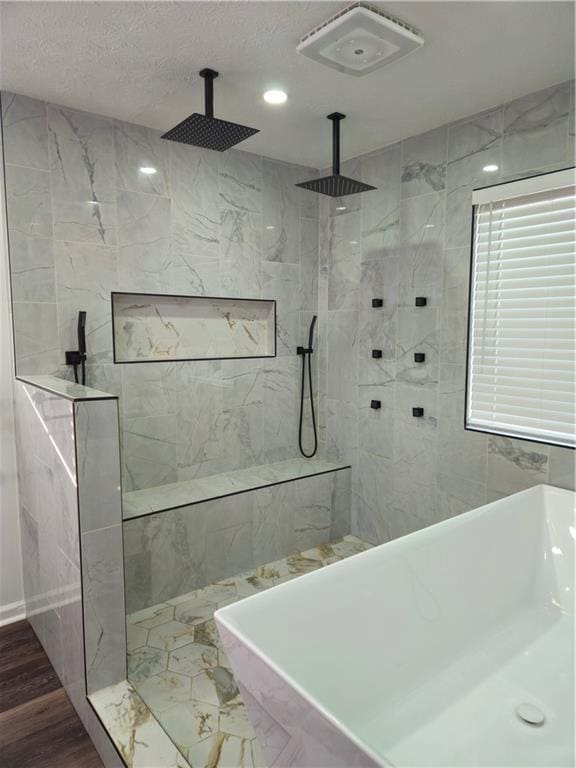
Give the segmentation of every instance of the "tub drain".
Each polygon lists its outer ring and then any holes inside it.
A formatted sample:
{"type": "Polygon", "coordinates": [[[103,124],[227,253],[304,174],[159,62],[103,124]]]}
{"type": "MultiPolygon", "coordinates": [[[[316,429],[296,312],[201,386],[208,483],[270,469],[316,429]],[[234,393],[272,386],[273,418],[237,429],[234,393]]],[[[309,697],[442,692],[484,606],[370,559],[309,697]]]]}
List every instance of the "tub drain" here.
{"type": "Polygon", "coordinates": [[[523,722],[532,726],[541,726],[545,721],[545,714],[536,706],[529,703],[521,703],[516,707],[515,712],[518,718],[523,722]]]}

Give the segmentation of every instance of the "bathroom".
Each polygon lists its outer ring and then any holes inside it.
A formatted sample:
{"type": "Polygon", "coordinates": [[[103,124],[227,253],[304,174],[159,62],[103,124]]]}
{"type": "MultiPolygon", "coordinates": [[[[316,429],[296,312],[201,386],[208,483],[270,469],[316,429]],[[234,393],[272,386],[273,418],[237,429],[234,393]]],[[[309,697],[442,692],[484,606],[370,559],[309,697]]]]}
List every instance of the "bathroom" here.
{"type": "Polygon", "coordinates": [[[0,681],[0,767],[313,768],[365,766],[574,766],[574,751],[574,318],[574,4],[569,2],[157,2],[0,2],[1,192],[0,656],[7,659],[0,681]]]}

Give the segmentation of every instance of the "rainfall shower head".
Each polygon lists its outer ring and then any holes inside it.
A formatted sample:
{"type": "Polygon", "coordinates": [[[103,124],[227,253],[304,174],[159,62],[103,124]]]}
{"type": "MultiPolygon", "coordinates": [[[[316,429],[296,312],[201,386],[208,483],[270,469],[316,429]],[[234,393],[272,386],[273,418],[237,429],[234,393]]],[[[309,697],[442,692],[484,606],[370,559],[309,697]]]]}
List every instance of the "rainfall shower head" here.
{"type": "Polygon", "coordinates": [[[205,81],[205,115],[194,113],[164,134],[160,138],[219,151],[224,151],[257,133],[259,130],[220,119],[214,118],[214,103],[213,82],[219,73],[211,69],[203,69],[198,73],[205,81]]]}
{"type": "Polygon", "coordinates": [[[315,192],[333,197],[339,197],[377,189],[376,187],[366,184],[360,181],[349,178],[340,174],[340,121],[345,118],[345,115],[340,113],[332,113],[326,117],[333,122],[333,162],[332,175],[319,178],[296,184],[296,186],[315,192]]]}

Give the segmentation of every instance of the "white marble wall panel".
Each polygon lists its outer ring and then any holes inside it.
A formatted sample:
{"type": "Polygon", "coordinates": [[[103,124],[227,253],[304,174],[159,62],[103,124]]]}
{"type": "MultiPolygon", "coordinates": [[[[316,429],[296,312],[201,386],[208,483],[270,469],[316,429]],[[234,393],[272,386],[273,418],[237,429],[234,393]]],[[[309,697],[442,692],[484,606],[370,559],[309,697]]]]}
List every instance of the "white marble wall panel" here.
{"type": "Polygon", "coordinates": [[[411,197],[433,192],[439,192],[445,189],[447,156],[447,129],[445,126],[406,140],[402,144],[402,198],[411,197]]]}
{"type": "Polygon", "coordinates": [[[572,83],[567,82],[513,101],[505,106],[503,120],[503,172],[507,174],[526,171],[527,167],[538,168],[558,163],[563,164],[567,161],[566,151],[569,129],[570,101],[574,88],[572,83]]]}
{"type": "Polygon", "coordinates": [[[161,132],[138,125],[114,121],[114,145],[117,189],[146,193],[165,197],[169,196],[169,145],[160,138],[161,132]],[[142,172],[141,168],[153,168],[157,171],[153,174],[142,172]]]}
{"type": "MultiPolygon", "coordinates": [[[[9,94],[2,94],[10,208],[12,271],[18,365],[21,373],[50,373],[71,377],[72,371],[64,366],[64,351],[76,347],[76,312],[88,311],[88,383],[121,396],[124,478],[128,488],[147,487],[260,462],[267,452],[279,460],[297,453],[297,403],[293,394],[298,386],[299,368],[287,361],[282,367],[280,392],[276,373],[267,400],[281,399],[286,428],[268,424],[256,411],[264,401],[230,405],[225,398],[215,398],[210,407],[218,408],[207,421],[216,424],[217,438],[204,450],[175,437],[178,410],[173,392],[168,410],[157,379],[173,380],[174,364],[162,363],[154,375],[141,366],[117,366],[112,363],[110,291],[279,299],[278,353],[291,358],[310,317],[302,313],[317,311],[318,239],[318,196],[293,185],[318,173],[313,169],[290,165],[236,150],[221,154],[162,140],[158,131],[9,94]],[[155,169],[156,173],[144,173],[141,168],[155,169]]],[[[188,376],[181,375],[180,401],[194,398],[194,382],[203,376],[197,363],[187,363],[188,376]]],[[[227,368],[233,381],[234,362],[227,368]]],[[[244,371],[243,361],[237,360],[238,371],[244,371]]]]}
{"type": "Polygon", "coordinates": [[[262,218],[260,213],[233,208],[221,211],[221,240],[220,245],[222,289],[230,296],[237,296],[241,298],[257,298],[268,295],[266,291],[262,292],[262,218]]]}
{"type": "Polygon", "coordinates": [[[573,83],[564,83],[404,141],[350,162],[350,168],[378,190],[321,206],[318,291],[320,326],[328,325],[328,344],[319,349],[321,445],[327,456],[352,461],[352,533],[375,543],[399,536],[539,482],[574,487],[574,456],[566,449],[489,436],[464,430],[464,405],[472,188],[567,166],[573,162],[573,83]],[[333,287],[342,285],[342,268],[333,233],[342,221],[355,216],[362,216],[361,271],[346,273],[352,280],[340,297],[333,287]],[[348,303],[357,291],[359,312],[349,312],[348,303]],[[418,309],[414,304],[415,296],[426,296],[428,306],[418,309]],[[412,417],[412,407],[424,407],[424,418],[412,417]],[[383,298],[383,308],[372,309],[371,298],[383,298]],[[427,355],[424,364],[413,361],[417,351],[427,355]],[[370,409],[371,399],[381,400],[381,410],[370,409]],[[494,173],[482,170],[491,163],[499,167],[494,173]],[[382,350],[382,358],[371,358],[372,349],[382,350]]]}
{"type": "Polygon", "coordinates": [[[113,399],[98,399],[74,402],[58,393],[18,381],[16,388],[17,445],[25,593],[29,618],[74,706],[108,766],[116,768],[119,764],[86,700],[87,691],[118,681],[125,677],[125,627],[123,599],[123,571],[117,402],[113,399]]]}
{"type": "Polygon", "coordinates": [[[2,116],[5,147],[5,161],[10,164],[45,170],[49,170],[48,149],[48,139],[46,109],[45,103],[28,97],[6,93],[2,95],[2,116]]]}
{"type": "Polygon", "coordinates": [[[15,352],[18,358],[18,370],[20,374],[36,373],[40,370],[51,373],[57,369],[60,357],[59,346],[57,305],[53,303],[19,302],[13,305],[13,317],[15,344],[15,352]]]}
{"type": "Polygon", "coordinates": [[[170,198],[137,192],[119,190],[117,202],[118,222],[118,286],[120,290],[151,292],[161,289],[165,294],[170,292],[172,276],[172,265],[170,247],[170,198]]]}
{"type": "Polygon", "coordinates": [[[124,521],[127,609],[129,613],[187,593],[205,585],[324,543],[348,533],[350,528],[350,469],[343,469],[276,484],[226,497],[124,521]]]}
{"type": "Polygon", "coordinates": [[[442,255],[444,244],[444,193],[431,193],[423,196],[406,198],[401,204],[401,241],[398,264],[399,271],[398,286],[398,302],[400,306],[414,307],[415,297],[422,296],[426,297],[428,306],[439,306],[441,302],[442,280],[442,255]]]}
{"type": "Polygon", "coordinates": [[[108,245],[116,245],[116,195],[114,173],[113,127],[112,120],[65,108],[47,105],[49,141],[50,176],[55,239],[60,240],[108,245]]]}
{"type": "Polygon", "coordinates": [[[263,208],[264,230],[264,251],[266,260],[293,263],[299,263],[299,251],[298,247],[299,233],[300,198],[298,189],[294,185],[302,180],[303,169],[297,166],[279,163],[265,159],[263,163],[263,208]]]}
{"type": "Polygon", "coordinates": [[[298,265],[272,262],[264,262],[263,289],[264,295],[276,297],[277,303],[276,307],[277,317],[276,338],[278,355],[294,355],[298,344],[299,318],[299,272],[298,265]]]}
{"type": "Polygon", "coordinates": [[[362,200],[362,260],[381,260],[395,253],[399,243],[400,225],[400,211],[401,145],[397,144],[382,151],[371,154],[362,159],[361,170],[363,181],[377,187],[370,195],[365,195],[362,200]],[[382,179],[386,179],[386,183],[382,184],[382,179]]]}
{"type": "Polygon", "coordinates": [[[55,245],[55,264],[60,350],[77,349],[77,318],[79,309],[87,312],[86,325],[87,363],[112,363],[111,341],[112,337],[112,322],[110,308],[110,292],[117,289],[118,264],[116,248],[97,244],[57,241],[55,245]]]}
{"type": "Polygon", "coordinates": [[[84,592],[84,616],[86,647],[86,676],[89,693],[117,682],[125,677],[125,649],[126,645],[124,616],[121,488],[118,421],[118,408],[116,399],[106,399],[74,403],[79,515],[81,534],[82,567],[84,592]]]}

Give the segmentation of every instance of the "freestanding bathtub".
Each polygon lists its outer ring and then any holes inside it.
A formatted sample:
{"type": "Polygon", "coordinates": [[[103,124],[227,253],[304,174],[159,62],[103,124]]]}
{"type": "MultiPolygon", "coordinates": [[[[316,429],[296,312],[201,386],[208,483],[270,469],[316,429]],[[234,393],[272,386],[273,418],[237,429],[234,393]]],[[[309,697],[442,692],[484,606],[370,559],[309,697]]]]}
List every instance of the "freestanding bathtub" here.
{"type": "Polygon", "coordinates": [[[540,485],[381,546],[219,610],[215,619],[269,767],[297,766],[301,768],[353,768],[357,766],[539,766],[574,766],[574,541],[576,534],[573,492],[540,485]]]}

